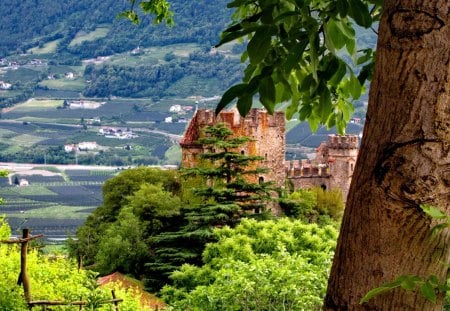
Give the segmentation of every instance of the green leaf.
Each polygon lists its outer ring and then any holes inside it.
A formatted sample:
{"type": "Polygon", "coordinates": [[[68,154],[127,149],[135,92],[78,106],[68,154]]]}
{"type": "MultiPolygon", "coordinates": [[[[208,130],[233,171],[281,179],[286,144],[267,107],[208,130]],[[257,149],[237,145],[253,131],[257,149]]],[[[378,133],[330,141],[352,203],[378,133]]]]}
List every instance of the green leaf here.
{"type": "Polygon", "coordinates": [[[214,47],[218,47],[224,44],[235,40],[253,32],[254,32],[262,26],[249,26],[239,31],[231,32],[223,32],[221,36],[220,42],[214,47]]]}
{"type": "Polygon", "coordinates": [[[428,282],[426,282],[420,286],[420,291],[423,296],[428,300],[433,303],[436,303],[436,293],[432,285],[427,281],[428,282]]]}
{"type": "Polygon", "coordinates": [[[310,59],[312,75],[314,79],[314,80],[318,81],[317,71],[318,69],[319,57],[318,57],[320,42],[319,36],[317,32],[315,32],[310,35],[309,41],[310,39],[310,59]]]}
{"type": "Polygon", "coordinates": [[[346,0],[337,0],[336,2],[336,6],[339,13],[341,17],[342,18],[343,18],[348,14],[349,6],[348,1],[346,0]]]}
{"type": "Polygon", "coordinates": [[[360,304],[366,303],[367,302],[374,297],[389,291],[395,287],[383,287],[383,286],[371,290],[360,300],[360,304]]]}
{"type": "Polygon", "coordinates": [[[267,110],[269,114],[273,114],[275,106],[276,95],[276,91],[275,86],[273,79],[269,76],[269,77],[262,79],[260,82],[259,88],[260,100],[263,105],[267,110]]]}
{"type": "Polygon", "coordinates": [[[420,207],[424,213],[425,213],[429,216],[435,219],[444,219],[448,217],[445,213],[431,206],[426,204],[421,204],[420,207]]]}
{"type": "Polygon", "coordinates": [[[332,111],[332,107],[331,94],[328,88],[325,87],[323,91],[322,91],[320,95],[319,106],[319,114],[322,123],[326,123],[332,111]]]}
{"type": "Polygon", "coordinates": [[[339,50],[344,47],[347,38],[345,36],[338,26],[337,27],[336,23],[340,23],[340,21],[335,21],[334,19],[330,19],[325,25],[324,29],[325,31],[325,35],[326,43],[328,43],[328,46],[333,53],[333,49],[339,50]]]}
{"type": "Polygon", "coordinates": [[[358,79],[361,85],[364,85],[365,81],[369,81],[372,79],[373,71],[373,63],[369,63],[362,68],[358,76],[358,79]]]}
{"type": "Polygon", "coordinates": [[[354,19],[357,24],[363,27],[368,28],[372,25],[372,19],[369,11],[369,7],[360,0],[348,0],[349,4],[349,15],[354,19]]]}
{"type": "Polygon", "coordinates": [[[334,55],[330,54],[330,57],[324,57],[323,60],[324,62],[326,59],[325,69],[321,72],[320,76],[321,78],[327,81],[331,79],[336,73],[339,69],[340,63],[339,61],[334,55]]]}
{"type": "Polygon", "coordinates": [[[357,62],[355,63],[358,65],[360,65],[372,59],[373,59],[373,53],[372,49],[366,49],[362,52],[364,52],[364,54],[358,58],[357,62]]]}
{"type": "Polygon", "coordinates": [[[316,85],[316,83],[314,79],[312,74],[310,74],[304,78],[301,82],[299,88],[299,92],[306,92],[310,90],[313,84],[316,85]]]}
{"type": "Polygon", "coordinates": [[[298,108],[299,104],[299,102],[293,100],[290,104],[286,109],[286,117],[289,121],[292,118],[295,113],[297,113],[298,108]]]}
{"type": "Polygon", "coordinates": [[[252,38],[247,45],[247,49],[251,64],[252,63],[260,63],[264,59],[268,52],[271,45],[271,33],[269,27],[259,27],[252,38]]]}
{"type": "Polygon", "coordinates": [[[428,281],[433,287],[434,288],[438,287],[439,283],[439,280],[437,276],[435,275],[431,275],[428,277],[428,281]]]}
{"type": "Polygon", "coordinates": [[[290,52],[284,64],[284,72],[289,73],[294,67],[298,65],[309,42],[308,38],[304,38],[304,39],[294,45],[290,51],[290,52]]]}
{"type": "Polygon", "coordinates": [[[431,234],[432,236],[436,234],[440,231],[441,231],[446,228],[448,228],[450,227],[450,223],[448,219],[446,220],[448,221],[434,226],[433,227],[430,232],[430,236],[431,234]]]}
{"type": "Polygon", "coordinates": [[[237,107],[239,112],[242,116],[246,116],[250,110],[252,105],[252,99],[253,101],[252,95],[246,94],[238,99],[237,103],[237,107]]]}
{"type": "Polygon", "coordinates": [[[309,118],[312,112],[312,108],[311,105],[304,105],[300,108],[299,113],[299,118],[302,122],[303,121],[309,118]]]}
{"type": "Polygon", "coordinates": [[[333,76],[329,79],[328,83],[333,86],[337,87],[344,77],[346,73],[346,67],[345,63],[341,60],[337,60],[339,61],[339,65],[338,68],[333,76]]]}
{"type": "Polygon", "coordinates": [[[217,114],[222,110],[233,100],[239,96],[245,91],[249,84],[245,83],[241,83],[243,84],[238,84],[233,86],[225,92],[217,106],[215,112],[217,114]]]}
{"type": "Polygon", "coordinates": [[[319,117],[314,115],[315,114],[311,114],[309,118],[308,119],[311,131],[314,133],[316,132],[318,128],[320,123],[320,119],[319,117]]]}
{"type": "Polygon", "coordinates": [[[415,290],[416,286],[416,283],[414,279],[410,278],[405,278],[401,283],[400,287],[408,291],[412,291],[415,290]]]}
{"type": "Polygon", "coordinates": [[[353,99],[357,99],[360,97],[362,89],[362,87],[359,81],[355,76],[353,73],[350,75],[349,86],[350,94],[351,94],[353,99]]]}

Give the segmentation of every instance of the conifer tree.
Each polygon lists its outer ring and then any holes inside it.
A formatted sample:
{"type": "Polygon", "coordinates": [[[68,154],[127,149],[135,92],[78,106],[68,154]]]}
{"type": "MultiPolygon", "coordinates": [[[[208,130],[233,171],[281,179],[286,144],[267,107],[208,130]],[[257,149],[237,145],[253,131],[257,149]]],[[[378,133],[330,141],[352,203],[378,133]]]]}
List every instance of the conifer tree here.
{"type": "Polygon", "coordinates": [[[212,228],[227,226],[233,227],[238,224],[241,218],[248,217],[263,219],[269,217],[265,206],[270,202],[271,182],[257,182],[257,176],[266,170],[257,167],[257,162],[263,159],[262,157],[242,154],[237,151],[251,139],[247,137],[234,137],[232,131],[223,123],[205,128],[203,137],[196,142],[206,151],[200,155],[201,161],[197,167],[184,170],[186,178],[199,178],[203,181],[201,186],[192,190],[196,195],[202,198],[201,204],[184,208],[184,216],[185,222],[177,232],[164,232],[152,238],[154,255],[151,262],[147,263],[148,273],[147,286],[154,290],[158,289],[168,281],[168,275],[185,263],[198,265],[202,263],[201,256],[206,243],[216,241],[212,233],[212,228]],[[250,176],[254,176],[255,184],[250,181],[250,176]]]}

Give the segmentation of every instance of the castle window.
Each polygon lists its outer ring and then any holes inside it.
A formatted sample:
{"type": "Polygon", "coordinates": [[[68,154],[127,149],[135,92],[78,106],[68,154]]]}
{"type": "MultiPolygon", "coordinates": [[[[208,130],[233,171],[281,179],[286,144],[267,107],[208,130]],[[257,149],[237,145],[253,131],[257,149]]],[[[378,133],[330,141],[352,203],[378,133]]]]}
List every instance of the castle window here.
{"type": "Polygon", "coordinates": [[[269,159],[268,158],[268,154],[266,152],[264,158],[265,156],[265,160],[269,159]]]}
{"type": "Polygon", "coordinates": [[[351,172],[353,172],[354,168],[354,164],[352,163],[351,162],[350,167],[351,172]]]}
{"type": "Polygon", "coordinates": [[[244,155],[245,153],[245,151],[243,150],[241,150],[241,155],[244,155]]]}
{"type": "Polygon", "coordinates": [[[258,181],[260,185],[261,184],[264,183],[264,177],[260,176],[258,181]]]}
{"type": "Polygon", "coordinates": [[[320,188],[325,191],[326,189],[327,191],[327,188],[325,184],[321,184],[320,188]]]}

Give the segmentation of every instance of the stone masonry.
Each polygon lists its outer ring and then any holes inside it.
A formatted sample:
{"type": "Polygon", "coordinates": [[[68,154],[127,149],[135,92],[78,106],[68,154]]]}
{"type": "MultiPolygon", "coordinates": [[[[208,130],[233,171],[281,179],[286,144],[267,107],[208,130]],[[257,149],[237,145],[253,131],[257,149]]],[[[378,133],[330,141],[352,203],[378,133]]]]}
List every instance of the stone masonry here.
{"type": "Polygon", "coordinates": [[[200,154],[204,152],[203,147],[195,142],[202,136],[202,128],[221,122],[227,124],[236,136],[246,136],[253,139],[238,151],[248,155],[262,156],[263,160],[257,166],[267,168],[268,172],[254,177],[256,182],[260,180],[267,181],[273,181],[279,188],[289,185],[295,189],[304,188],[321,187],[325,189],[341,189],[345,200],[348,192],[358,152],[358,137],[354,135],[341,136],[337,135],[330,135],[327,142],[322,142],[317,149],[316,157],[311,160],[301,160],[285,161],[286,144],[285,139],[285,112],[276,112],[272,116],[262,109],[251,109],[245,118],[240,116],[237,110],[223,111],[216,117],[213,110],[198,109],[190,123],[180,144],[182,148],[182,167],[193,167],[197,165],[200,154]]]}

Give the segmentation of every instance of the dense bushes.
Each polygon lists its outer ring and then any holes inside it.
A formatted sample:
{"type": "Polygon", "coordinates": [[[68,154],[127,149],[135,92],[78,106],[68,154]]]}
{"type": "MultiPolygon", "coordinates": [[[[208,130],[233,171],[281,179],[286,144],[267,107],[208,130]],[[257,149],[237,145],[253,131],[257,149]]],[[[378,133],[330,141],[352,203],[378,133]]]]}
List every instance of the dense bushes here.
{"type": "Polygon", "coordinates": [[[280,200],[280,206],[285,214],[285,215],[293,218],[300,219],[306,222],[317,222],[321,223],[323,222],[327,223],[331,218],[335,221],[340,221],[344,208],[342,192],[338,189],[326,191],[319,187],[311,189],[299,189],[288,195],[280,200]]]}
{"type": "Polygon", "coordinates": [[[285,218],[277,221],[266,221],[244,220],[235,229],[225,228],[215,230],[219,242],[207,245],[203,255],[204,266],[200,267],[186,265],[171,275],[174,285],[165,287],[162,292],[164,299],[176,310],[315,310],[321,306],[325,292],[327,279],[337,235],[337,231],[332,226],[320,227],[315,224],[307,225],[299,221],[285,218]]]}

